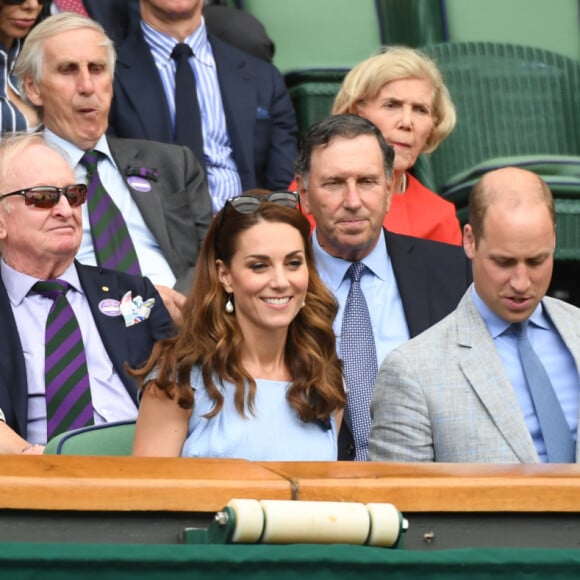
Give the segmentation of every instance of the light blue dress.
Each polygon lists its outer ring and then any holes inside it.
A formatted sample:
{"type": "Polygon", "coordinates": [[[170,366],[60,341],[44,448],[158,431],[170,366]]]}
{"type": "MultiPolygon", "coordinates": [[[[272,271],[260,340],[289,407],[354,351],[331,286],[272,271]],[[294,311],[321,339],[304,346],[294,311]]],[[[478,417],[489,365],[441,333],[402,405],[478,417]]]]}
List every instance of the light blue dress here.
{"type": "MultiPolygon", "coordinates": [[[[334,416],[330,422],[330,428],[326,428],[317,422],[303,423],[287,402],[286,393],[289,383],[285,381],[257,380],[257,384],[253,415],[246,411],[246,418],[242,417],[235,407],[233,396],[235,388],[231,383],[224,383],[222,390],[224,397],[224,405],[221,411],[211,419],[202,417],[213,408],[213,402],[207,395],[199,367],[193,367],[190,381],[195,391],[195,404],[188,428],[188,434],[181,452],[181,457],[239,458],[260,461],[333,461],[337,459],[337,437],[334,416]]],[[[214,379],[218,388],[220,383],[214,379]]]]}

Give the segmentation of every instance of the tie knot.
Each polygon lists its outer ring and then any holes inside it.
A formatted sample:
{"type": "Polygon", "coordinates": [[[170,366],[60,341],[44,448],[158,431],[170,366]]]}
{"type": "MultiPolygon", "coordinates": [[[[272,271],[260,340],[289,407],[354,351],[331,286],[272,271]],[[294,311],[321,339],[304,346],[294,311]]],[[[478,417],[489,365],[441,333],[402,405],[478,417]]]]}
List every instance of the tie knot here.
{"type": "Polygon", "coordinates": [[[514,334],[519,338],[523,338],[527,336],[528,322],[527,320],[520,322],[512,323],[511,327],[514,334]]]}
{"type": "Polygon", "coordinates": [[[171,56],[174,60],[179,61],[182,59],[188,59],[193,56],[193,52],[191,48],[188,44],[184,43],[179,43],[174,46],[171,56]]]}
{"type": "Polygon", "coordinates": [[[66,294],[66,293],[70,287],[69,283],[60,279],[55,279],[51,280],[46,280],[35,283],[31,290],[31,292],[55,299],[62,295],[66,294]]]}
{"type": "Polygon", "coordinates": [[[347,276],[352,280],[350,281],[359,283],[362,275],[366,267],[363,262],[357,261],[353,262],[347,271],[347,276]]]}
{"type": "Polygon", "coordinates": [[[85,152],[83,156],[79,162],[82,165],[86,168],[88,173],[92,175],[96,170],[99,159],[102,155],[99,151],[94,150],[90,150],[85,152]]]}

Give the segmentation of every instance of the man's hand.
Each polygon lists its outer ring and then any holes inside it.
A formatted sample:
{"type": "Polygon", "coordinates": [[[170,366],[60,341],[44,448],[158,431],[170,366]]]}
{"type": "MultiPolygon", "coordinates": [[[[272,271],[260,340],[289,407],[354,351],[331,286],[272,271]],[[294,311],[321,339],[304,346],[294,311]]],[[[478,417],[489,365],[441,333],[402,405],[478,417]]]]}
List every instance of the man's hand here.
{"type": "Polygon", "coordinates": [[[157,285],[156,289],[159,293],[169,313],[172,320],[177,327],[181,326],[182,322],[182,308],[186,298],[183,294],[167,286],[157,285]]]}

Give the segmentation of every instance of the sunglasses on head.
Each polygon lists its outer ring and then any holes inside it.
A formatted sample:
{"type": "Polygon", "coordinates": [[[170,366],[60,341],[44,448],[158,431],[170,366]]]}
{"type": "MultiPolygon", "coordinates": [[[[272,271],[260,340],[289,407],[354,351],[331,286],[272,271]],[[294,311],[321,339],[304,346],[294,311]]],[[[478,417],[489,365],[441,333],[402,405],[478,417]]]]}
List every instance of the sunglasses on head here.
{"type": "Polygon", "coordinates": [[[246,214],[255,213],[262,202],[267,201],[286,207],[295,208],[299,206],[299,198],[298,193],[289,191],[273,192],[267,195],[259,195],[243,194],[237,197],[231,198],[226,202],[239,213],[246,214]]]}
{"type": "MultiPolygon", "coordinates": [[[[0,0],[0,6],[1,4],[8,5],[18,5],[22,4],[27,0],[0,0]]],[[[39,5],[42,5],[47,4],[51,1],[49,0],[37,0],[39,5]]]]}
{"type": "Polygon", "coordinates": [[[49,209],[55,206],[59,201],[61,194],[65,196],[71,207],[77,207],[81,205],[86,201],[87,187],[85,184],[73,184],[61,188],[54,186],[38,186],[24,189],[0,195],[0,200],[10,196],[16,196],[14,195],[24,196],[26,206],[31,206],[42,209],[49,209]]]}
{"type": "Polygon", "coordinates": [[[297,192],[287,191],[276,191],[266,195],[243,194],[233,198],[228,199],[221,213],[214,240],[216,245],[216,255],[217,253],[217,245],[225,217],[227,207],[230,206],[237,212],[241,214],[250,214],[255,213],[263,202],[270,202],[284,207],[295,208],[300,208],[300,199],[297,192]]]}

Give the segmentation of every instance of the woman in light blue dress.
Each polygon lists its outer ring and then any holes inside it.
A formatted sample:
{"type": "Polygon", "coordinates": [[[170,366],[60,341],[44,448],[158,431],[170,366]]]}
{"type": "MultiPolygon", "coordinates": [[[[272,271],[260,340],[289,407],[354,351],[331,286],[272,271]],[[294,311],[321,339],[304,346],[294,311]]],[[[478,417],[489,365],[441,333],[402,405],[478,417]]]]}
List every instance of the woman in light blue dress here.
{"type": "Polygon", "coordinates": [[[192,290],[183,309],[183,325],[176,337],[158,342],[146,366],[133,372],[141,383],[141,399],[134,446],[134,455],[239,458],[263,461],[331,461],[337,457],[337,434],[346,398],[343,385],[341,364],[336,354],[332,323],[337,311],[336,302],[319,278],[313,262],[309,223],[297,207],[298,197],[296,193],[253,190],[230,200],[215,217],[202,247],[192,290]]]}

